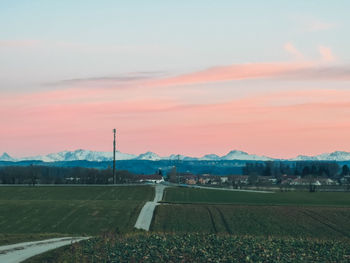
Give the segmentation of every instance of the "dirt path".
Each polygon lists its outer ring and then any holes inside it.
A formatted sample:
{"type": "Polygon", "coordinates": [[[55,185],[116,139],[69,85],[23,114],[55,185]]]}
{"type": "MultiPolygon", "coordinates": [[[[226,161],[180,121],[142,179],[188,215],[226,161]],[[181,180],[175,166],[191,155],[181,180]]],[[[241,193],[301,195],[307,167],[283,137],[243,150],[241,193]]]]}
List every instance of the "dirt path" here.
{"type": "Polygon", "coordinates": [[[155,188],[155,197],[153,201],[146,202],[146,203],[141,210],[134,227],[140,229],[144,229],[142,230],[150,231],[149,230],[152,220],[155,207],[159,204],[158,202],[162,200],[163,196],[164,189],[167,187],[163,185],[156,185],[155,188]]]}
{"type": "Polygon", "coordinates": [[[242,192],[261,193],[275,193],[274,191],[262,190],[258,190],[240,189],[225,188],[215,187],[211,187],[198,185],[194,185],[182,184],[170,183],[168,181],[166,185],[176,187],[184,187],[196,189],[200,189],[217,190],[225,191],[242,192]]]}
{"type": "MultiPolygon", "coordinates": [[[[274,193],[273,191],[257,190],[240,189],[221,188],[208,187],[202,186],[198,186],[196,185],[197,186],[191,188],[195,188],[206,189],[213,190],[217,190],[228,191],[243,192],[260,193],[274,193]]],[[[190,185],[189,187],[191,187],[190,185]]]]}
{"type": "Polygon", "coordinates": [[[50,250],[54,249],[77,242],[87,239],[89,237],[65,237],[61,238],[56,238],[45,240],[30,242],[26,242],[15,244],[10,245],[0,246],[0,262],[9,263],[18,263],[36,255],[43,253],[50,250]]]}

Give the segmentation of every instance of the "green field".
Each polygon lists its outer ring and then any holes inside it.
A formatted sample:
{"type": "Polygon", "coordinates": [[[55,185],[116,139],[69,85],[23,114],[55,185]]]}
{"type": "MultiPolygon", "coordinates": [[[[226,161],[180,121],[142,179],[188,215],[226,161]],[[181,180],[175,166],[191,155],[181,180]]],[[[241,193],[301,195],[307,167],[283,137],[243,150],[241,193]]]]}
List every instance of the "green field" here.
{"type": "Polygon", "coordinates": [[[167,188],[163,199],[165,202],[178,203],[203,203],[226,204],[253,205],[277,205],[320,206],[350,206],[350,192],[317,192],[313,193],[305,192],[290,192],[260,193],[215,190],[172,187],[174,188],[167,188]]]}
{"type": "Polygon", "coordinates": [[[152,228],[153,231],[167,232],[192,232],[225,233],[239,235],[271,236],[305,238],[305,237],[331,239],[346,238],[350,238],[350,208],[326,207],[304,207],[282,206],[248,206],[226,205],[210,205],[174,204],[158,206],[153,219],[152,228]]]}
{"type": "Polygon", "coordinates": [[[92,239],[37,256],[26,262],[192,262],[350,262],[350,193],[302,192],[279,192],[270,194],[173,187],[166,188],[163,204],[157,206],[154,214],[150,233],[135,233],[133,226],[144,202],[154,199],[154,189],[149,186],[128,186],[124,187],[0,187],[0,244],[11,243],[17,240],[41,239],[58,235],[94,235],[92,239]]]}
{"type": "Polygon", "coordinates": [[[214,190],[204,189],[178,188],[167,188],[164,198],[164,204],[156,208],[155,214],[151,227],[153,231],[168,232],[191,232],[224,233],[236,235],[247,235],[304,238],[341,239],[350,239],[350,193],[318,192],[314,193],[304,192],[290,192],[260,193],[214,190]]]}
{"type": "Polygon", "coordinates": [[[140,210],[145,202],[153,199],[154,191],[152,187],[148,186],[101,187],[25,187],[0,187],[0,235],[5,240],[16,240],[16,236],[27,234],[32,237],[33,234],[54,233],[57,235],[95,235],[105,231],[119,231],[124,232],[132,230],[140,210]],[[9,235],[13,234],[13,238],[9,235]]]}
{"type": "Polygon", "coordinates": [[[153,199],[154,191],[152,187],[148,186],[119,186],[115,187],[111,186],[61,186],[63,187],[47,186],[34,187],[26,186],[11,186],[7,187],[0,187],[0,200],[44,200],[46,201],[57,200],[118,200],[143,201],[153,199]]]}
{"type": "Polygon", "coordinates": [[[329,241],[314,239],[272,238],[267,238],[247,236],[203,234],[133,234],[124,236],[107,236],[81,242],[70,247],[61,248],[54,251],[43,254],[26,261],[28,263],[49,263],[64,262],[68,263],[81,262],[176,262],[349,262],[350,258],[350,243],[342,241],[329,241]]]}

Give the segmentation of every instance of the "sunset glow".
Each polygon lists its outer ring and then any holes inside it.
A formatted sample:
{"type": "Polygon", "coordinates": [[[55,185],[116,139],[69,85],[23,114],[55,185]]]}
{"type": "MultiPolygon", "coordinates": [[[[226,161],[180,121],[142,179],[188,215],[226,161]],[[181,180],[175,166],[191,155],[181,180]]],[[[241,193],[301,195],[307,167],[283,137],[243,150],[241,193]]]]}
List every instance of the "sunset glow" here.
{"type": "MultiPolygon", "coordinates": [[[[347,32],[350,22],[346,10],[350,8],[349,3],[344,1],[345,8],[324,6],[311,1],[299,1],[309,12],[308,19],[294,19],[300,15],[296,8],[277,6],[273,14],[269,6],[254,7],[262,13],[239,12],[235,10],[250,10],[249,6],[242,3],[238,6],[230,1],[209,2],[191,1],[187,4],[159,4],[157,9],[145,8],[142,4],[109,2],[98,10],[99,1],[77,1],[67,9],[69,1],[62,1],[54,7],[43,1],[33,4],[5,1],[0,10],[0,23],[5,29],[0,36],[0,151],[16,156],[35,155],[65,150],[84,149],[103,151],[111,151],[112,129],[117,128],[118,150],[135,154],[150,151],[163,155],[175,153],[197,156],[212,153],[223,155],[234,148],[256,154],[285,158],[294,157],[299,154],[316,154],[338,150],[350,151],[350,94],[349,37],[347,32]],[[205,14],[211,13],[214,21],[204,21],[199,11],[205,14]],[[270,15],[270,21],[283,21],[267,25],[263,18],[270,15]],[[335,31],[338,37],[331,38],[335,31]]],[[[263,5],[262,1],[255,1],[256,6],[263,5]]]]}

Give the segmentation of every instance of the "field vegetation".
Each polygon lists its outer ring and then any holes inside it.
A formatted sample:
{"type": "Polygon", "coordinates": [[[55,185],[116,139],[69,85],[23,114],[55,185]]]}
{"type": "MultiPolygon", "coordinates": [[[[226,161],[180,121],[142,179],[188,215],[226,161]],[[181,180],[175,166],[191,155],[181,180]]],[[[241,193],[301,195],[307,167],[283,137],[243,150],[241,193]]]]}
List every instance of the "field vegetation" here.
{"type": "Polygon", "coordinates": [[[238,235],[272,236],[283,237],[306,238],[341,239],[345,239],[350,238],[350,208],[326,207],[308,207],[286,206],[251,206],[231,205],[174,204],[170,205],[157,206],[151,230],[163,232],[190,232],[223,233],[238,235]]]}
{"type": "Polygon", "coordinates": [[[36,239],[37,234],[58,235],[95,235],[107,231],[117,231],[124,232],[132,230],[140,210],[145,202],[153,199],[154,193],[153,188],[149,186],[97,187],[25,187],[0,187],[0,234],[1,242],[4,243],[16,240],[16,236],[21,236],[20,240],[26,240],[25,236],[26,234],[29,240],[36,239]]]}
{"type": "Polygon", "coordinates": [[[207,189],[197,189],[181,187],[174,187],[165,189],[164,202],[177,203],[200,203],[223,204],[254,205],[267,205],[316,206],[345,206],[350,207],[350,192],[317,192],[313,193],[307,192],[278,192],[266,194],[266,193],[243,192],[237,191],[227,191],[207,189]]]}
{"type": "Polygon", "coordinates": [[[46,235],[50,237],[57,235],[90,235],[95,237],[88,240],[39,255],[26,261],[31,263],[44,262],[266,262],[350,262],[350,202],[349,193],[303,192],[280,192],[267,194],[216,190],[181,188],[166,188],[163,203],[156,208],[151,227],[151,233],[146,233],[132,229],[142,206],[145,202],[154,198],[154,190],[151,186],[99,187],[78,187],[0,187],[0,238],[3,244],[18,240],[24,241],[29,236],[33,239],[42,239],[46,235]]]}
{"type": "Polygon", "coordinates": [[[349,262],[350,258],[350,242],[309,239],[281,238],[272,237],[268,238],[248,236],[222,235],[206,234],[156,234],[108,235],[89,240],[40,255],[26,261],[26,263],[81,262],[201,262],[349,262]]]}

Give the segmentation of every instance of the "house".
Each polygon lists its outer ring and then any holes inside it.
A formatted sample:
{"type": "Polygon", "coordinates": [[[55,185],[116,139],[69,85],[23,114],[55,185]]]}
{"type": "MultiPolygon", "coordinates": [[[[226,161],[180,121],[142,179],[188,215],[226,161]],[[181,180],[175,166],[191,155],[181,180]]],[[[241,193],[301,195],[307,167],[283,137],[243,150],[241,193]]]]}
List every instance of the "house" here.
{"type": "Polygon", "coordinates": [[[315,181],[309,181],[311,180],[310,179],[298,177],[298,178],[295,179],[289,182],[289,185],[293,185],[296,186],[301,185],[303,186],[310,185],[310,182],[312,183],[315,181]]]}
{"type": "Polygon", "coordinates": [[[339,184],[335,181],[329,178],[317,178],[317,181],[320,182],[321,185],[336,185],[339,184]]]}
{"type": "Polygon", "coordinates": [[[185,183],[191,185],[195,185],[197,182],[195,179],[191,178],[188,179],[187,180],[186,178],[185,183]]]}
{"type": "Polygon", "coordinates": [[[137,177],[136,181],[143,183],[142,182],[159,183],[164,182],[164,180],[162,176],[163,175],[155,174],[153,175],[139,175],[135,176],[137,177]]]}
{"type": "Polygon", "coordinates": [[[188,184],[192,184],[192,185],[197,183],[198,178],[199,177],[191,173],[187,172],[185,173],[179,173],[178,176],[180,182],[183,183],[188,184]]]}
{"type": "Polygon", "coordinates": [[[299,185],[306,186],[312,184],[310,185],[320,186],[323,184],[320,182],[325,180],[322,180],[327,178],[301,178],[299,177],[290,182],[290,185],[295,185],[295,186],[299,185]]]}
{"type": "Polygon", "coordinates": [[[208,183],[210,179],[209,178],[205,178],[201,177],[198,179],[198,183],[201,184],[207,184],[208,183]]]}
{"type": "Polygon", "coordinates": [[[221,183],[228,183],[228,177],[221,177],[223,176],[220,177],[221,183]]]}
{"type": "Polygon", "coordinates": [[[202,174],[196,177],[198,178],[197,180],[199,184],[219,184],[221,181],[220,176],[213,175],[207,174],[202,174]]]}
{"type": "Polygon", "coordinates": [[[232,183],[236,185],[239,185],[244,184],[242,185],[246,185],[250,182],[248,180],[249,176],[245,175],[232,175],[231,177],[232,183]]]}
{"type": "Polygon", "coordinates": [[[275,184],[277,183],[277,179],[275,177],[271,176],[258,176],[258,182],[261,184],[275,184]]]}
{"type": "Polygon", "coordinates": [[[345,184],[350,184],[350,176],[348,175],[343,177],[340,179],[340,181],[341,183],[347,185],[345,184]]]}

